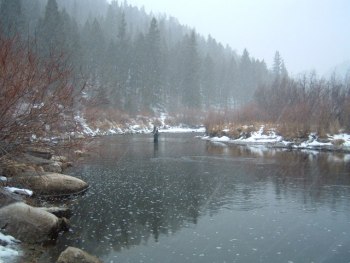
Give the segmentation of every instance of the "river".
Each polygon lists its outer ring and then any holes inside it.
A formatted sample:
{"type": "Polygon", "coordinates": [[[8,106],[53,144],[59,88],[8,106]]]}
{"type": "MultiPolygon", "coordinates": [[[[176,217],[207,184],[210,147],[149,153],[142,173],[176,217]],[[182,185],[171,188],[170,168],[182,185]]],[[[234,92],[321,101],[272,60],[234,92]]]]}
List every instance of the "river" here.
{"type": "Polygon", "coordinates": [[[99,138],[90,143],[93,154],[78,162],[68,173],[77,176],[90,183],[91,187],[85,195],[67,201],[73,207],[74,215],[71,219],[72,229],[59,237],[58,242],[43,255],[40,262],[54,262],[66,246],[75,246],[101,258],[105,262],[202,262],[350,262],[350,155],[329,153],[276,150],[251,147],[229,146],[207,142],[195,137],[195,134],[161,134],[158,144],[154,144],[150,135],[130,135],[99,138]]]}

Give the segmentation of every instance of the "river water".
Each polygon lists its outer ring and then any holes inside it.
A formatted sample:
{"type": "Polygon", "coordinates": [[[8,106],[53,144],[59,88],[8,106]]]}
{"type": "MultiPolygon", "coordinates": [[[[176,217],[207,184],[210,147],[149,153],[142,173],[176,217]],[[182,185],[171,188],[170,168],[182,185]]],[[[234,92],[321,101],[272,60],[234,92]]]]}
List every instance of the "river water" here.
{"type": "Polygon", "coordinates": [[[93,154],[81,161],[68,172],[87,181],[92,186],[85,195],[69,201],[75,215],[71,218],[72,230],[60,236],[58,242],[43,255],[40,262],[54,262],[66,246],[75,246],[101,258],[105,262],[202,262],[350,262],[350,156],[341,154],[277,150],[251,147],[229,146],[207,142],[195,137],[195,134],[161,134],[157,145],[149,135],[118,136],[96,139],[92,144],[93,154]]]}

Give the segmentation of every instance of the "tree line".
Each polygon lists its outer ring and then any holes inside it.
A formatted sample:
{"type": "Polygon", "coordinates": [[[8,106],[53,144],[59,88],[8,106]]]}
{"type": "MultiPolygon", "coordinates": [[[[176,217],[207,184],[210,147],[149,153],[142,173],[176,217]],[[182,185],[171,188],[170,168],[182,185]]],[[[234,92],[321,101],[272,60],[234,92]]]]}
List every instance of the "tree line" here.
{"type": "Polygon", "coordinates": [[[115,1],[108,3],[104,0],[0,0],[0,75],[1,101],[0,132],[2,142],[30,140],[33,133],[42,136],[57,136],[60,132],[74,129],[74,116],[81,114],[88,119],[96,113],[100,116],[125,122],[124,114],[137,115],[166,111],[174,114],[186,110],[195,112],[200,111],[235,110],[230,118],[237,122],[257,121],[294,124],[296,130],[327,129],[334,127],[349,129],[349,80],[339,81],[334,77],[328,80],[318,78],[314,75],[291,79],[280,53],[276,52],[272,66],[269,70],[264,61],[253,58],[246,49],[240,55],[230,47],[222,45],[211,36],[203,37],[193,29],[181,25],[175,18],[162,15],[147,14],[144,9],[115,1]]]}
{"type": "Polygon", "coordinates": [[[278,78],[270,85],[262,85],[255,91],[254,100],[255,105],[250,108],[255,108],[256,112],[255,119],[261,122],[266,122],[278,124],[281,132],[288,136],[305,138],[311,132],[317,132],[319,136],[324,136],[340,132],[350,132],[350,80],[341,80],[334,74],[328,79],[322,78],[318,78],[314,72],[293,79],[286,77],[278,78]]]}
{"type": "Polygon", "coordinates": [[[139,9],[124,2],[120,3],[115,1],[109,4],[104,0],[71,0],[1,0],[1,15],[0,22],[2,33],[6,36],[20,35],[23,40],[31,39],[31,43],[39,56],[45,58],[58,53],[65,55],[65,64],[73,69],[75,74],[83,74],[87,82],[85,97],[91,100],[96,107],[117,109],[130,113],[150,112],[162,110],[175,111],[182,109],[205,109],[227,107],[236,107],[250,100],[257,86],[271,79],[271,73],[263,60],[254,59],[246,49],[240,55],[229,47],[219,43],[211,36],[203,37],[190,28],[181,25],[175,18],[162,15],[147,14],[143,8],[139,9]]]}

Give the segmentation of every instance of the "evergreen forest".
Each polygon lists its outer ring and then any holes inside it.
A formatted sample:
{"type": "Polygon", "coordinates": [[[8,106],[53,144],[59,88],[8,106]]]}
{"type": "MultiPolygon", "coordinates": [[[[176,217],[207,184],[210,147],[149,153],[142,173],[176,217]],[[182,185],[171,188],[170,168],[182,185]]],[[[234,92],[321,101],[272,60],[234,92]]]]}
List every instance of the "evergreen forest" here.
{"type": "Polygon", "coordinates": [[[42,58],[60,54],[65,66],[73,70],[74,75],[85,79],[84,97],[100,108],[116,109],[133,115],[142,112],[166,111],[173,112],[184,109],[192,109],[201,110],[238,107],[251,99],[257,87],[271,78],[272,71],[268,70],[265,62],[253,58],[246,49],[240,54],[228,46],[224,46],[211,36],[200,36],[194,29],[180,24],[176,18],[158,14],[147,14],[145,10],[134,7],[125,2],[114,1],[110,4],[104,0],[1,0],[1,30],[4,37],[18,36],[21,40],[30,43],[32,49],[42,58]]]}
{"type": "MultiPolygon", "coordinates": [[[[2,115],[0,119],[1,137],[3,141],[19,134],[26,138],[34,134],[45,136],[50,132],[62,133],[63,126],[66,131],[74,130],[75,116],[81,116],[89,122],[108,119],[117,123],[126,123],[129,118],[140,116],[154,116],[160,113],[168,113],[171,117],[180,114],[201,116],[201,125],[207,115],[207,132],[231,123],[271,123],[276,127],[285,127],[296,131],[293,136],[306,136],[310,131],[326,132],[332,130],[349,130],[350,100],[350,77],[340,80],[333,75],[330,79],[319,78],[314,72],[291,78],[281,55],[277,50],[270,69],[263,60],[255,59],[246,48],[241,52],[219,42],[212,36],[204,36],[197,33],[195,29],[181,24],[176,18],[163,14],[147,13],[144,8],[134,7],[125,1],[87,0],[0,0],[0,83],[1,87],[0,108],[2,115]]],[[[227,24],[227,34],[235,34],[227,24]]],[[[186,124],[193,124],[189,116],[186,124]]]]}

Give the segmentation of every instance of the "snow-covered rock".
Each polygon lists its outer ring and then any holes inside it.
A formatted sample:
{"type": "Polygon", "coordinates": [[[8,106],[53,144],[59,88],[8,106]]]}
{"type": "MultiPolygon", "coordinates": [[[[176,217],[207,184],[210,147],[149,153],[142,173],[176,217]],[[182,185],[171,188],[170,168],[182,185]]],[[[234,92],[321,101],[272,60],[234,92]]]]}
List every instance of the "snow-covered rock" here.
{"type": "Polygon", "coordinates": [[[11,193],[0,187],[0,208],[5,206],[16,202],[19,202],[23,201],[23,197],[19,195],[11,193]]]}

